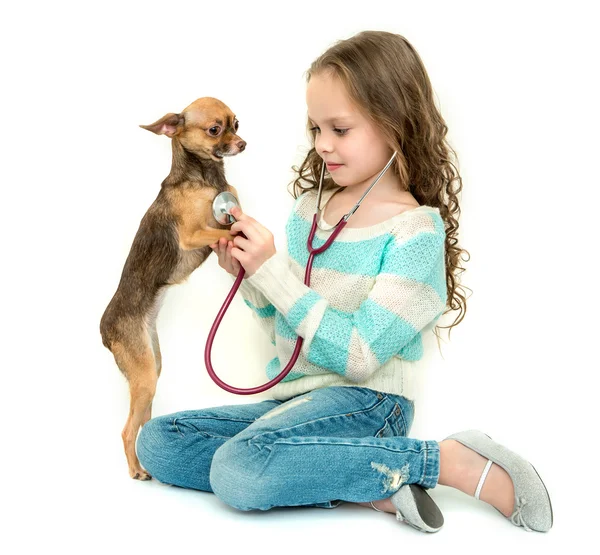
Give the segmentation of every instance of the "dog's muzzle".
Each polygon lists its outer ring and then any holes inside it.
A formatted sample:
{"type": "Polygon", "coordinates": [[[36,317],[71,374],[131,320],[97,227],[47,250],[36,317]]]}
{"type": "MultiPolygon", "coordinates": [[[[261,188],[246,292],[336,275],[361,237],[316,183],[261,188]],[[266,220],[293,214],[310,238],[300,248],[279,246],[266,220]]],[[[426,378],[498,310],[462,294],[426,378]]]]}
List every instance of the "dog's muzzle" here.
{"type": "Polygon", "coordinates": [[[234,156],[244,151],[246,146],[246,142],[242,140],[235,143],[235,149],[237,150],[232,151],[228,151],[218,150],[213,153],[216,157],[221,159],[227,156],[234,156]]]}

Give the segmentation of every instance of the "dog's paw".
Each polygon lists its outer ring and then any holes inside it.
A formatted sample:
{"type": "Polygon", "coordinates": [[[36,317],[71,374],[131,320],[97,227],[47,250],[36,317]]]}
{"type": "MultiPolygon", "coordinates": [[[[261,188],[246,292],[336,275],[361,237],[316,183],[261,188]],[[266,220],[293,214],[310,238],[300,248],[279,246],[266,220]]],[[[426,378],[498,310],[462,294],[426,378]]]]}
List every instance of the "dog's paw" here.
{"type": "Polygon", "coordinates": [[[142,481],[147,481],[152,479],[152,477],[147,471],[140,469],[142,468],[138,468],[136,469],[130,470],[130,476],[134,479],[136,479],[142,481]]]}

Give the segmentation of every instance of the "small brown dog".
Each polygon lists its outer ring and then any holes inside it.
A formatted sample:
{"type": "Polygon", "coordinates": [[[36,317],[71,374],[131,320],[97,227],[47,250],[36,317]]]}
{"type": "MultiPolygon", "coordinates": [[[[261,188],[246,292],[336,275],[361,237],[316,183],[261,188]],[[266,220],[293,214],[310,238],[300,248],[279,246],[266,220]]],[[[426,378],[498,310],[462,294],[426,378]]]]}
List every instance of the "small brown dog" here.
{"type": "Polygon", "coordinates": [[[164,134],[172,139],[172,165],[170,173],[162,183],[160,192],[143,217],[125,263],[117,290],[102,316],[100,328],[103,343],[112,353],[119,368],[128,381],[130,392],[130,410],[122,435],[130,476],[135,479],[148,480],[152,477],[141,467],[134,448],[139,430],[151,417],[152,403],[161,369],[161,356],[156,327],[156,318],[167,287],[185,281],[193,271],[203,263],[212,251],[210,245],[223,237],[230,241],[234,239],[227,226],[217,222],[213,215],[212,204],[217,194],[228,190],[238,198],[236,189],[227,183],[224,173],[223,157],[236,155],[245,149],[246,143],[237,134],[239,122],[228,106],[215,98],[203,97],[192,103],[179,114],[169,113],[151,125],[141,127],[157,134],[164,134]]]}

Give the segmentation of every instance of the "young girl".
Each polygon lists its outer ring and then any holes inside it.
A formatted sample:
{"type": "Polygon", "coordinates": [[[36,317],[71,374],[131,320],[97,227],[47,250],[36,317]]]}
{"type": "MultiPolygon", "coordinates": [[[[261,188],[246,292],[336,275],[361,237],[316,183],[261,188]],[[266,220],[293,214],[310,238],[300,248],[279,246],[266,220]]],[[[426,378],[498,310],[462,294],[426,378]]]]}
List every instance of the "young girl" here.
{"type": "Polygon", "coordinates": [[[552,510],[546,488],[530,463],[476,430],[463,431],[439,442],[408,437],[416,408],[412,383],[423,355],[422,335],[433,329],[448,303],[453,310],[466,306],[464,296],[458,295],[455,274],[459,268],[457,238],[459,206],[453,182],[458,179],[444,138],[448,128],[434,105],[431,83],[419,55],[404,37],[386,32],[362,32],[333,46],[313,63],[308,72],[306,96],[312,147],[301,165],[294,186],[301,188],[286,226],[287,253],[276,252],[272,234],[256,220],[236,209],[231,234],[244,233],[232,242],[210,245],[233,280],[243,266],[247,275],[238,288],[278,354],[265,368],[269,380],[277,376],[290,360],[298,335],[304,338],[294,369],[271,390],[274,399],[253,403],[183,411],[149,420],[140,432],[137,444],[138,457],[148,472],[162,482],[215,493],[224,502],[241,510],[265,510],[278,506],[336,507],[345,501],[388,512],[421,531],[437,532],[444,518],[426,490],[442,483],[489,503],[517,526],[545,532],[552,527],[552,510]],[[318,181],[323,162],[330,172],[324,181],[315,247],[323,245],[337,222],[354,207],[396,150],[393,164],[372,189],[331,246],[314,258],[310,288],[303,281],[308,254],[306,244],[315,208],[318,181]]]}

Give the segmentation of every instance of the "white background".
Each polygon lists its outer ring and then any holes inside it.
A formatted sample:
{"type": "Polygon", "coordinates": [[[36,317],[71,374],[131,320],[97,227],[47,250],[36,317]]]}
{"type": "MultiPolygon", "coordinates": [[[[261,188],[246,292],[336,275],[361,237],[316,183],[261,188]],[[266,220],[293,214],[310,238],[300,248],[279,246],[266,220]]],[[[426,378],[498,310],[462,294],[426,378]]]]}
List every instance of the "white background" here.
{"type": "MultiPolygon", "coordinates": [[[[21,2],[0,8],[2,67],[1,207],[2,275],[2,492],[4,553],[194,552],[217,540],[224,551],[306,553],[308,549],[351,553],[430,548],[492,553],[558,552],[594,531],[597,457],[597,407],[598,213],[598,41],[590,2],[304,2],[235,2],[103,3],[21,2]],[[400,33],[414,45],[425,63],[463,178],[459,244],[471,254],[461,281],[472,290],[465,319],[442,345],[442,355],[431,342],[431,366],[422,378],[412,437],[439,440],[462,429],[476,428],[533,462],[552,496],[556,524],[549,534],[528,533],[504,520],[493,507],[444,486],[429,491],[446,516],[440,533],[426,536],[386,515],[350,503],[335,509],[285,508],[262,512],[238,512],[211,494],[129,479],[120,434],[128,414],[128,387],[99,335],[99,320],[115,289],[139,221],[155,197],[171,163],[170,140],[139,128],[204,96],[218,97],[237,114],[247,151],[225,162],[227,179],[238,189],[243,209],[273,232],[278,250],[285,247],[284,225],[294,200],[286,188],[307,149],[304,71],[331,44],[366,28],[400,33]]],[[[206,337],[232,282],[212,256],[185,284],[169,290],[158,323],[164,366],[154,403],[154,416],[185,409],[268,400],[269,394],[235,396],[219,389],[209,378],[202,359],[206,337]]],[[[223,380],[244,388],[265,383],[264,367],[275,352],[238,295],[222,323],[213,347],[213,365],[223,380]]]]}

